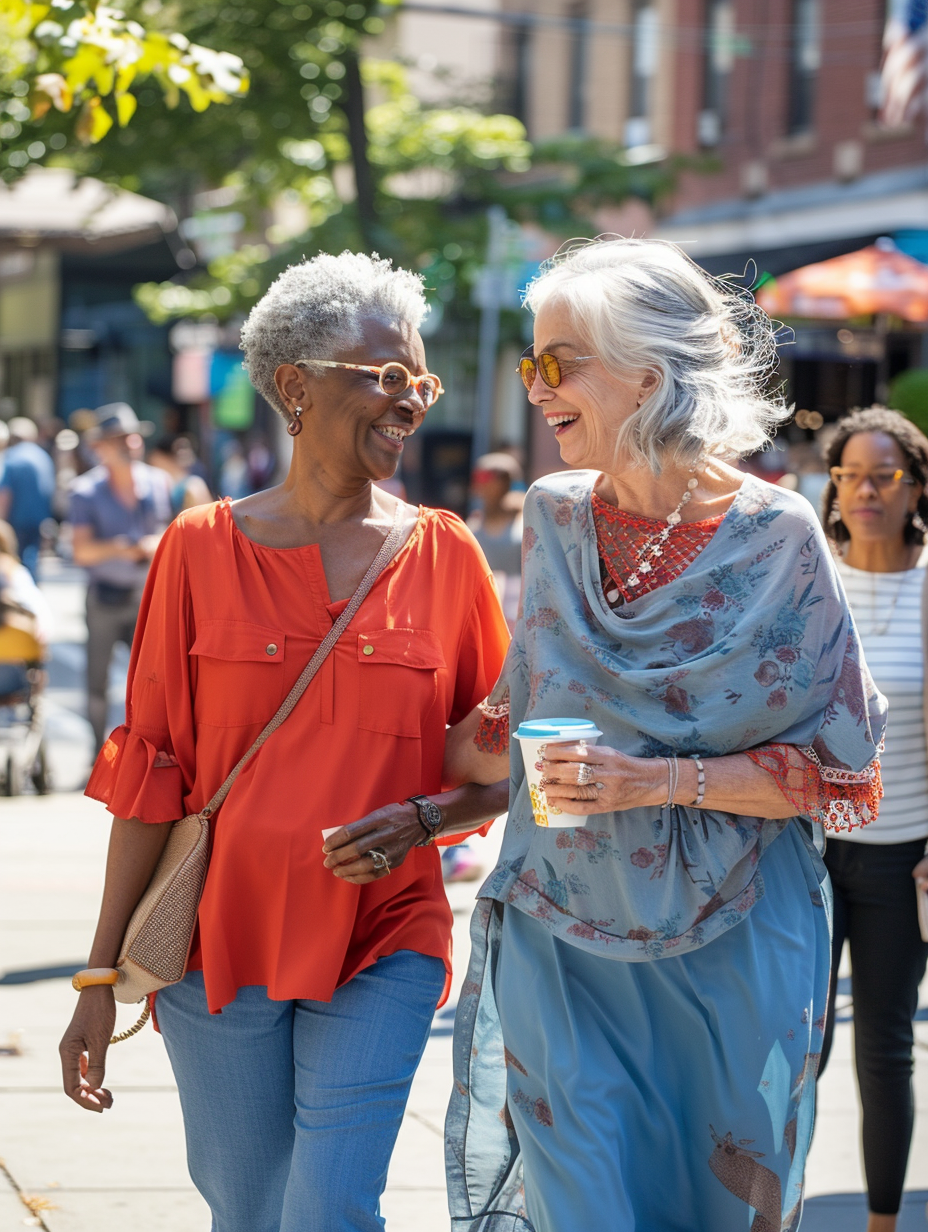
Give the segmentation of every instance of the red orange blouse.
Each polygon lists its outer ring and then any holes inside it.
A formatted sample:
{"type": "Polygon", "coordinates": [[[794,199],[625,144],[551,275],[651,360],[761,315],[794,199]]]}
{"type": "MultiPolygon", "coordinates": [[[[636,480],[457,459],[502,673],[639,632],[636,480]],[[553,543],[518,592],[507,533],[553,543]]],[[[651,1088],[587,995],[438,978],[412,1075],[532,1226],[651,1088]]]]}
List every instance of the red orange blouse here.
{"type": "MultiPolygon", "coordinates": [[[[492,575],[470,531],[454,514],[421,508],[415,531],[381,577],[290,717],[244,769],[214,820],[213,847],[191,967],[203,969],[210,1011],[217,1012],[245,985],[266,985],[270,998],[330,1000],[334,990],[378,958],[406,948],[442,958],[450,974],[451,921],[436,848],[415,848],[390,876],[359,888],[340,880],[323,867],[321,830],[358,819],[375,808],[414,794],[440,792],[446,724],[458,722],[489,692],[502,666],[509,637],[492,575]]],[[[275,549],[253,543],[235,525],[228,500],[183,513],[165,533],[149,577],[131,657],[125,725],[115,730],[100,753],[86,791],[116,814],[156,824],[201,809],[277,708],[345,604],[330,602],[318,547],[275,549]]]]}

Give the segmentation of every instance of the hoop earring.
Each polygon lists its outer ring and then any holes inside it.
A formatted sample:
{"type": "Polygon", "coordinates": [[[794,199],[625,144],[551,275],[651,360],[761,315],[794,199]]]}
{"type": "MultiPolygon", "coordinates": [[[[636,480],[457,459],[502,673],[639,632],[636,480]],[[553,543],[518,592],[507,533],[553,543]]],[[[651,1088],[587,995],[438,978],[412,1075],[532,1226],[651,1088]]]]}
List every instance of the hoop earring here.
{"type": "Polygon", "coordinates": [[[298,406],[294,410],[294,416],[287,425],[287,433],[293,437],[299,435],[303,426],[300,417],[302,413],[302,408],[298,406]]]}

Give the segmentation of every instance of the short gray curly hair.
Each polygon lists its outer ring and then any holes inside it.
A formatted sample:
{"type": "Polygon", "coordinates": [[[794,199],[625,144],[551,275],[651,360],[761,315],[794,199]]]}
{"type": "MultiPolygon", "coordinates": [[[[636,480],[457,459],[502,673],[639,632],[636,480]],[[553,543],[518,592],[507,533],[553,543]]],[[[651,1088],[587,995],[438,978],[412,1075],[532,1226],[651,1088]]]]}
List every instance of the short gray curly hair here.
{"type": "Polygon", "coordinates": [[[391,260],[345,250],[340,255],[322,254],[285,270],[253,308],[242,328],[240,346],[244,353],[244,365],[256,390],[285,417],[289,415],[280,400],[273,375],[279,366],[305,358],[331,359],[334,353],[361,342],[361,322],[365,317],[408,323],[417,329],[428,310],[420,276],[404,269],[394,269],[391,260]]]}
{"type": "Polygon", "coordinates": [[[766,446],[778,425],[791,416],[780,391],[769,386],[777,365],[777,328],[746,290],[708,275],[675,245],[666,241],[605,237],[592,241],[574,242],[544,266],[526,290],[525,304],[535,315],[549,300],[562,303],[584,335],[584,343],[617,377],[645,369],[659,378],[659,386],[617,430],[616,453],[658,474],[669,456],[688,464],[705,455],[734,458],[766,446]]]}

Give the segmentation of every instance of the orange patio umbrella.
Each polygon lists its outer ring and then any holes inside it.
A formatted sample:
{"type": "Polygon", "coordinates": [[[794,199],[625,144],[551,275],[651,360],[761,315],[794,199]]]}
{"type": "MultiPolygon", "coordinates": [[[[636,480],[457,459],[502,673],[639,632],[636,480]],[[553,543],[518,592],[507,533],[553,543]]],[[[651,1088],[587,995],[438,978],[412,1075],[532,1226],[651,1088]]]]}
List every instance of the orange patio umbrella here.
{"type": "Polygon", "coordinates": [[[902,252],[890,240],[882,240],[858,251],[794,270],[763,286],[757,294],[757,301],[771,316],[838,319],[880,314],[891,315],[913,322],[928,322],[928,266],[902,252]]]}

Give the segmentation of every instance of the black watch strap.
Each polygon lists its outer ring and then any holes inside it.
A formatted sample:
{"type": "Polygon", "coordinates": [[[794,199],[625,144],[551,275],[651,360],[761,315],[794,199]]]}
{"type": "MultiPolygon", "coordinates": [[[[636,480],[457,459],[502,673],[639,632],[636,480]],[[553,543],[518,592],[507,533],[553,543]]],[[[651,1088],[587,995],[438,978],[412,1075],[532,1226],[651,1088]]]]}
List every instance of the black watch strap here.
{"type": "Polygon", "coordinates": [[[419,795],[407,798],[407,802],[412,803],[416,808],[418,820],[424,832],[424,838],[414,845],[418,846],[427,846],[433,843],[435,835],[439,832],[444,820],[442,812],[439,806],[426,796],[419,795]]]}

